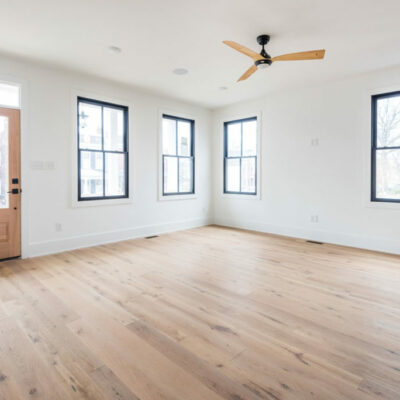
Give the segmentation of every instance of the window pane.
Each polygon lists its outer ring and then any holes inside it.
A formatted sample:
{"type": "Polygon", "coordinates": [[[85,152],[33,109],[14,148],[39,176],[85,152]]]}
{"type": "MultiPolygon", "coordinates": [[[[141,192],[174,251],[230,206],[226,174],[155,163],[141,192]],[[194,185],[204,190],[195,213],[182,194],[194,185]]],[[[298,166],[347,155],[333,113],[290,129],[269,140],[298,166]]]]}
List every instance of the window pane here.
{"type": "Polygon", "coordinates": [[[104,144],[104,149],[114,151],[124,151],[124,114],[123,110],[119,109],[103,107],[103,116],[104,144]]]}
{"type": "Polygon", "coordinates": [[[126,155],[117,153],[105,153],[105,196],[121,196],[125,195],[125,165],[126,155]]]}
{"type": "Polygon", "coordinates": [[[177,157],[164,157],[164,193],[178,193],[178,161],[177,157]]]}
{"type": "Polygon", "coordinates": [[[191,123],[184,121],[178,121],[178,155],[183,156],[191,156],[191,123]]]}
{"type": "Polygon", "coordinates": [[[256,182],[255,165],[255,158],[243,158],[241,167],[242,171],[241,178],[241,191],[247,193],[255,193],[256,189],[255,188],[256,182]]]}
{"type": "Polygon", "coordinates": [[[226,191],[231,192],[239,192],[240,190],[240,159],[226,159],[226,191]]]}
{"type": "Polygon", "coordinates": [[[81,151],[81,168],[80,172],[81,180],[81,197],[94,197],[103,196],[103,153],[97,152],[81,151]]]}
{"type": "Polygon", "coordinates": [[[9,208],[9,194],[7,193],[9,189],[9,137],[8,118],[0,115],[0,208],[9,208]]]}
{"type": "Polygon", "coordinates": [[[102,132],[101,107],[96,105],[80,102],[79,105],[79,144],[80,148],[85,149],[91,149],[102,150],[102,132]]]}
{"type": "Polygon", "coordinates": [[[162,134],[163,150],[163,154],[174,155],[176,155],[176,121],[172,119],[167,118],[163,118],[163,129],[162,134]]]}
{"type": "Polygon", "coordinates": [[[258,121],[254,120],[252,121],[244,122],[243,125],[243,156],[255,156],[257,153],[257,122],[258,121]]]}
{"type": "Polygon", "coordinates": [[[376,198],[400,199],[400,150],[377,150],[376,157],[376,198]]]}
{"type": "Polygon", "coordinates": [[[192,159],[190,158],[180,158],[179,161],[179,192],[184,193],[190,193],[193,191],[192,172],[192,159]]]}
{"type": "Polygon", "coordinates": [[[378,147],[400,146],[400,94],[399,96],[387,98],[378,99],[377,104],[377,143],[378,147]]]}
{"type": "Polygon", "coordinates": [[[0,105],[11,107],[19,108],[20,106],[20,87],[16,85],[7,84],[5,83],[0,83],[0,105]]]}
{"type": "Polygon", "coordinates": [[[240,123],[228,124],[227,129],[227,153],[228,157],[233,157],[240,156],[241,154],[241,123],[239,122],[240,123]]]}

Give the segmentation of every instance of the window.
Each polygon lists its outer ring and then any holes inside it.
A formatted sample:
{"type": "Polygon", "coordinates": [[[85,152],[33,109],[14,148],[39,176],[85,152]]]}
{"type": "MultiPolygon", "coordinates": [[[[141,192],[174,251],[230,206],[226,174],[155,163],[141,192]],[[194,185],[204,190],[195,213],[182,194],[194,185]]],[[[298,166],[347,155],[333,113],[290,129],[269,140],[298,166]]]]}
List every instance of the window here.
{"type": "Polygon", "coordinates": [[[20,108],[20,87],[17,85],[6,83],[0,82],[0,106],[2,106],[12,108],[20,108]]]}
{"type": "Polygon", "coordinates": [[[257,195],[257,117],[243,119],[224,123],[224,193],[253,195],[257,195]]]}
{"type": "Polygon", "coordinates": [[[78,97],[78,201],[91,200],[123,198],[128,198],[128,107],[78,97]]]}
{"type": "Polygon", "coordinates": [[[371,170],[371,201],[382,202],[400,202],[400,92],[394,92],[372,96],[372,141],[371,170]]]}
{"type": "Polygon", "coordinates": [[[174,195],[185,195],[194,193],[194,120],[185,119],[163,114],[162,119],[162,166],[163,180],[162,184],[163,196],[174,195]]]}

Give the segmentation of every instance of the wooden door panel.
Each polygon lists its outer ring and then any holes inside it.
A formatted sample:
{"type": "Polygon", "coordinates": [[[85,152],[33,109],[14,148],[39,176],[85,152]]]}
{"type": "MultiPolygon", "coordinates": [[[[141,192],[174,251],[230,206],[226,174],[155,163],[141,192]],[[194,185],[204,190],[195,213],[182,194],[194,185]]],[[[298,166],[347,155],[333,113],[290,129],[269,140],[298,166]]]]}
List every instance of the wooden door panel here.
{"type": "Polygon", "coordinates": [[[20,224],[20,206],[21,202],[20,183],[20,110],[0,108],[0,259],[12,257],[20,256],[21,242],[20,237],[21,233],[20,224]],[[13,189],[15,193],[12,193],[13,189]]]}

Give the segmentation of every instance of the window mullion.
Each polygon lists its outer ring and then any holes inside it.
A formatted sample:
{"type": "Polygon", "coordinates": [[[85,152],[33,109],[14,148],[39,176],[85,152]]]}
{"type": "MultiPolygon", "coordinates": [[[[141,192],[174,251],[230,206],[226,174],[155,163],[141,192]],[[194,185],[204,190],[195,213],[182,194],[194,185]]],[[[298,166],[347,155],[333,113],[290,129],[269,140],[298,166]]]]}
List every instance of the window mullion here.
{"type": "Polygon", "coordinates": [[[378,146],[378,137],[377,126],[378,108],[378,102],[376,101],[374,101],[374,112],[373,110],[374,116],[374,124],[373,131],[374,129],[373,142],[373,147],[376,149],[378,146]]]}
{"type": "Polygon", "coordinates": [[[400,150],[400,146],[385,146],[383,147],[374,147],[373,150],[400,150]]]}
{"type": "Polygon", "coordinates": [[[242,192],[242,166],[243,148],[243,122],[241,122],[241,145],[240,168],[240,192],[242,192]]]}
{"type": "Polygon", "coordinates": [[[194,152],[195,145],[194,140],[194,122],[191,122],[191,133],[190,131],[191,139],[191,161],[192,159],[191,168],[191,192],[195,193],[195,171],[194,152]]]}
{"type": "Polygon", "coordinates": [[[240,157],[243,157],[243,123],[241,123],[241,146],[240,157]]]}
{"type": "MultiPolygon", "coordinates": [[[[82,190],[81,185],[81,163],[82,151],[78,149],[78,199],[80,198],[82,190]]],[[[78,134],[78,141],[79,139],[79,132],[78,134]]],[[[79,125],[79,122],[78,123],[79,125]]]]}
{"type": "Polygon", "coordinates": [[[103,165],[102,164],[103,168],[103,197],[105,197],[105,161],[104,142],[104,107],[101,107],[101,135],[102,139],[103,165]]]}
{"type": "MultiPolygon", "coordinates": [[[[225,155],[224,154],[223,165],[223,190],[225,194],[226,190],[226,176],[227,170],[226,165],[227,159],[225,155]]],[[[224,144],[225,146],[225,143],[224,144]]]]}
{"type": "Polygon", "coordinates": [[[177,191],[179,194],[180,190],[180,176],[179,171],[180,173],[179,166],[179,159],[178,146],[179,148],[178,141],[178,136],[179,138],[178,131],[178,121],[177,119],[175,124],[176,126],[176,148],[177,166],[177,191]]]}
{"type": "Polygon", "coordinates": [[[180,158],[181,157],[177,156],[177,178],[178,186],[177,190],[178,188],[178,194],[180,191],[180,164],[179,160],[180,162],[180,158]]]}
{"type": "Polygon", "coordinates": [[[239,165],[240,171],[240,182],[239,191],[241,194],[242,190],[242,159],[240,156],[240,161],[239,165]]]}
{"type": "Polygon", "coordinates": [[[224,126],[224,156],[227,157],[228,157],[228,132],[228,126],[226,123],[224,126]]]}
{"type": "Polygon", "coordinates": [[[165,193],[165,156],[162,152],[162,190],[163,196],[165,193]]]}
{"type": "MultiPolygon", "coordinates": [[[[257,156],[254,157],[255,167],[254,165],[255,171],[255,183],[254,185],[255,189],[255,193],[257,193],[258,189],[257,175],[258,173],[257,162],[257,156]]],[[[257,145],[258,147],[258,142],[257,145]]],[[[257,146],[256,149],[257,151],[257,146]]]]}

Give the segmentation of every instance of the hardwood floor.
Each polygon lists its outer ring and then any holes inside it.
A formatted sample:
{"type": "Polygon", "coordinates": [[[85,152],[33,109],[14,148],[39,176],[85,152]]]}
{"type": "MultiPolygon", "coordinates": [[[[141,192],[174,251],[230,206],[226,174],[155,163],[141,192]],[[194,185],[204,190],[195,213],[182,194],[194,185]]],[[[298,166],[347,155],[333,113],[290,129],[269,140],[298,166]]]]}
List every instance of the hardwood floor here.
{"type": "Polygon", "coordinates": [[[299,240],[219,227],[204,227],[153,238],[127,241],[26,260],[7,261],[0,264],[0,400],[40,399],[185,400],[300,400],[304,399],[341,400],[400,399],[400,257],[336,246],[312,244],[299,240]]]}

